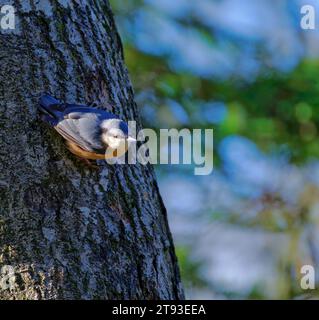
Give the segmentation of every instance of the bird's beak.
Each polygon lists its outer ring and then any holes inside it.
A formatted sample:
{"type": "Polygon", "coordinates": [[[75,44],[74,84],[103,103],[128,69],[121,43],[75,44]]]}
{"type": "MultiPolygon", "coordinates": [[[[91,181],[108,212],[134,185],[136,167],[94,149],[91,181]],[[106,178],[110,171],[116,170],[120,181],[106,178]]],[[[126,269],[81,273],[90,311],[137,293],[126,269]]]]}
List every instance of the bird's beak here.
{"type": "Polygon", "coordinates": [[[127,141],[129,144],[134,143],[136,143],[137,140],[131,137],[129,137],[128,136],[127,141]]]}

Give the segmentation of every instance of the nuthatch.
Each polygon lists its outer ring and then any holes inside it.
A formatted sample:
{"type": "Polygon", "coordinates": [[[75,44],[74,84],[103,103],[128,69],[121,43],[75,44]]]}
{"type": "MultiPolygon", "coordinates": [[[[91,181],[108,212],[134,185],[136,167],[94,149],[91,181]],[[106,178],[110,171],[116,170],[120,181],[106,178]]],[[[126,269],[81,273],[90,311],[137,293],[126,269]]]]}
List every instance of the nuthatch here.
{"type": "Polygon", "coordinates": [[[127,151],[129,143],[137,141],[128,135],[128,127],[126,123],[110,112],[83,105],[66,104],[45,93],[40,99],[40,104],[39,108],[41,112],[41,118],[55,129],[67,141],[67,145],[70,151],[77,156],[84,159],[91,160],[105,159],[119,157],[127,151]]]}

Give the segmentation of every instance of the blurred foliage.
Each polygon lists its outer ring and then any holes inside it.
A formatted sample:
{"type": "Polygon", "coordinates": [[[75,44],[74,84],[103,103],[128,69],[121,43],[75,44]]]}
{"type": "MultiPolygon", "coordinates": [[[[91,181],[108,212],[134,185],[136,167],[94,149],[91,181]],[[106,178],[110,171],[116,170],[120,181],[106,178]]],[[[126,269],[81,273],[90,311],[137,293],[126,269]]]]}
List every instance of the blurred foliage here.
{"type": "Polygon", "coordinates": [[[222,101],[227,107],[227,113],[215,129],[215,138],[217,142],[227,135],[234,134],[242,135],[252,139],[265,151],[272,151],[285,145],[294,161],[302,162],[310,158],[319,156],[319,141],[317,137],[317,127],[319,123],[319,86],[317,81],[319,66],[319,60],[305,60],[292,72],[288,74],[271,73],[264,77],[260,76],[254,83],[248,83],[238,79],[233,79],[221,82],[203,79],[191,75],[171,72],[164,65],[158,66],[158,58],[146,57],[141,52],[139,57],[133,48],[126,47],[126,59],[136,91],[144,94],[138,97],[140,106],[147,110],[142,110],[146,126],[153,127],[165,127],[169,122],[173,126],[196,128],[206,128],[213,125],[204,115],[205,102],[214,101],[222,101]],[[183,107],[183,118],[188,119],[183,121],[169,108],[171,98],[183,107]],[[150,108],[153,108],[152,113],[148,114],[150,108]],[[136,61],[143,61],[143,63],[136,63],[136,61]]]}
{"type": "MultiPolygon", "coordinates": [[[[310,261],[315,265],[317,257],[311,245],[314,240],[307,233],[309,228],[318,223],[319,182],[310,180],[317,177],[318,167],[307,166],[319,157],[318,127],[319,123],[319,61],[314,51],[311,56],[306,54],[308,45],[313,48],[318,38],[307,39],[299,30],[299,6],[302,0],[285,1],[281,2],[259,0],[260,11],[253,1],[243,1],[229,0],[171,1],[165,0],[111,0],[124,44],[125,57],[145,126],[149,128],[214,128],[214,165],[217,169],[209,183],[196,177],[192,178],[199,191],[199,197],[205,193],[204,201],[193,201],[192,205],[197,207],[197,214],[205,220],[207,216],[215,222],[249,228],[254,232],[259,230],[284,236],[288,244],[277,264],[276,286],[266,290],[263,283],[256,283],[243,291],[227,288],[202,275],[206,262],[196,258],[196,248],[176,235],[177,251],[185,288],[203,288],[228,298],[297,298],[305,294],[298,285],[300,277],[298,270],[304,261],[310,261]],[[234,14],[223,17],[217,14],[224,5],[228,9],[230,4],[237,6],[234,14]],[[238,151],[239,161],[232,159],[231,146],[238,151]],[[268,11],[269,24],[261,22],[268,11]],[[243,168],[249,172],[248,177],[242,175],[243,168]],[[244,28],[239,24],[246,21],[249,27],[244,28]],[[223,194],[219,197],[215,194],[221,190],[223,194]],[[205,206],[210,200],[213,204],[205,206]]],[[[176,180],[190,174],[189,169],[165,167],[158,167],[159,180],[164,182],[166,177],[173,172],[176,180]]],[[[173,187],[170,192],[177,202],[183,202],[173,187]]],[[[266,243],[267,250],[275,252],[275,246],[268,248],[266,243]]],[[[197,239],[203,235],[199,230],[197,239]]],[[[224,246],[223,251],[232,249],[224,246]]]]}
{"type": "Polygon", "coordinates": [[[201,262],[190,258],[191,252],[190,248],[189,248],[185,246],[178,246],[176,249],[176,253],[178,257],[179,261],[181,274],[183,281],[184,285],[187,287],[202,287],[206,284],[205,283],[204,279],[201,278],[199,274],[199,270],[201,265],[201,262]]]}

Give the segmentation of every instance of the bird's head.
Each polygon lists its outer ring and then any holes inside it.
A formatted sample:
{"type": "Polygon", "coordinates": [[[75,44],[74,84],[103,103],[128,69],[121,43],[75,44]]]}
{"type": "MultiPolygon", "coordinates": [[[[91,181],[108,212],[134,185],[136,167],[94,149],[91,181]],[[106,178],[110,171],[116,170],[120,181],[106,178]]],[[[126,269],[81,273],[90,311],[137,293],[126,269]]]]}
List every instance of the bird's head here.
{"type": "Polygon", "coordinates": [[[103,121],[101,126],[102,132],[102,141],[112,149],[118,149],[122,148],[126,150],[127,150],[130,144],[135,142],[136,140],[128,135],[128,128],[127,124],[123,121],[119,119],[108,119],[110,120],[105,120],[103,121]]]}

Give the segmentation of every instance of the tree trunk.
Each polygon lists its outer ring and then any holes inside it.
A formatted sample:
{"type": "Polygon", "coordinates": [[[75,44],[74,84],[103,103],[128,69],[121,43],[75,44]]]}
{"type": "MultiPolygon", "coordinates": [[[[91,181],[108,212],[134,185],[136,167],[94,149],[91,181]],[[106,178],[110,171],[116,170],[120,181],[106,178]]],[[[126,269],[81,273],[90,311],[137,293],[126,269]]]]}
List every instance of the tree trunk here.
{"type": "MultiPolygon", "coordinates": [[[[171,235],[168,227],[166,211],[160,196],[152,167],[140,165],[104,165],[100,171],[87,167],[77,160],[66,148],[62,138],[39,119],[37,108],[39,96],[45,91],[69,103],[82,103],[95,102],[101,107],[119,115],[124,120],[136,120],[140,128],[139,117],[127,71],[124,62],[122,45],[115,26],[109,2],[101,0],[14,0],[13,4],[16,10],[16,29],[3,31],[0,37],[0,199],[0,299],[183,299],[183,293],[171,235]]],[[[1,5],[9,2],[0,0],[1,5]]]]}

